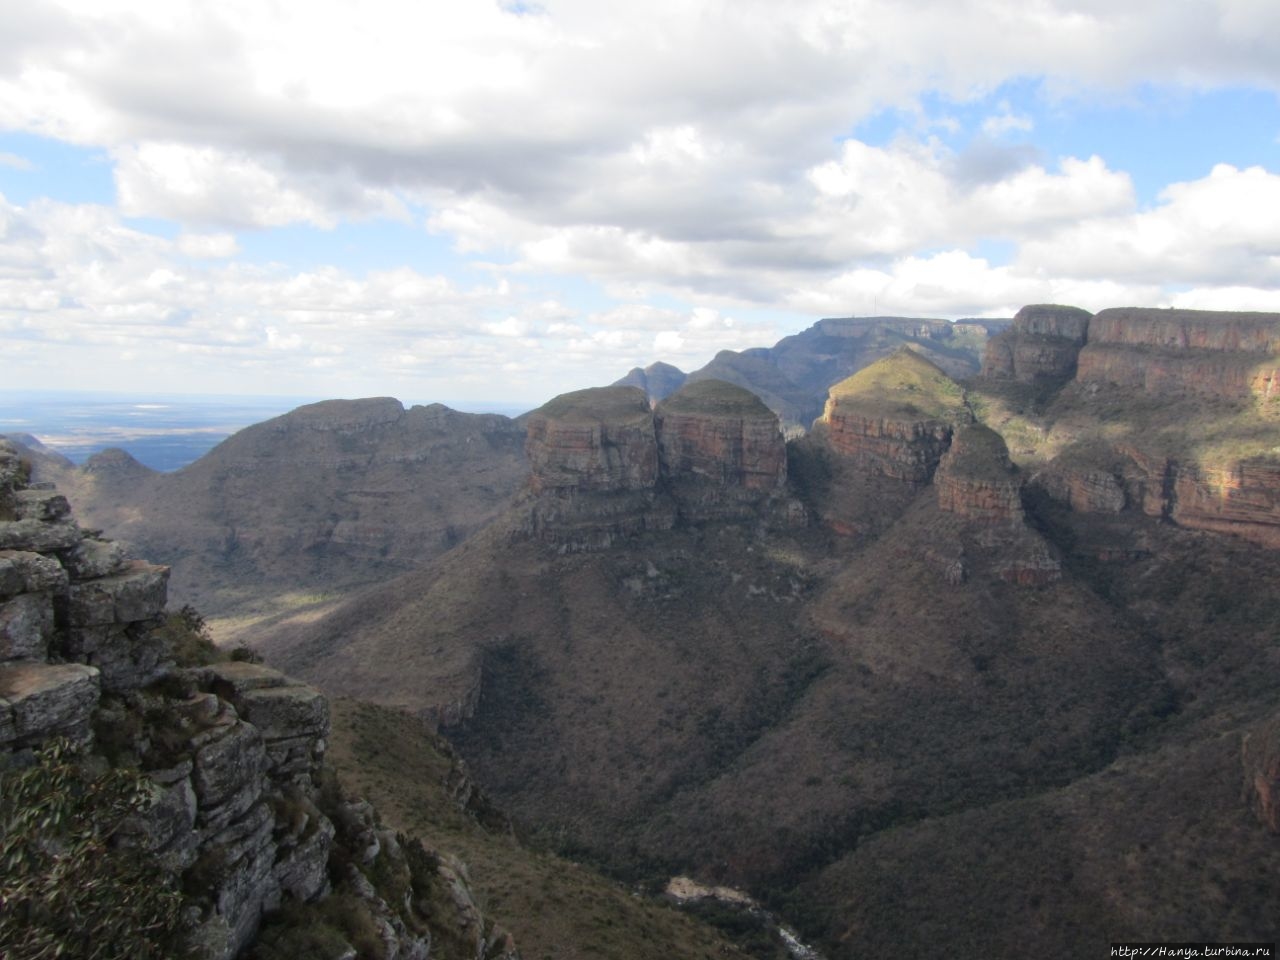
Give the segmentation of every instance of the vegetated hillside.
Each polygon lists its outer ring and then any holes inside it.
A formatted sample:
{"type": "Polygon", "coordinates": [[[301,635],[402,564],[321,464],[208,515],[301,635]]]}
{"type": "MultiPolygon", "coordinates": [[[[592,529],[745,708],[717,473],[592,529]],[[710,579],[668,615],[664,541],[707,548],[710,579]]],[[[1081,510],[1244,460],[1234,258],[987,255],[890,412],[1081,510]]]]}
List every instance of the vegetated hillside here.
{"type": "Polygon", "coordinates": [[[789,435],[804,433],[822,411],[829,387],[859,370],[907,345],[954,377],[961,378],[977,374],[988,338],[1009,326],[1009,320],[970,320],[954,321],[893,317],[825,318],[799,334],[784,338],[772,347],[720,352],[708,365],[687,375],[665,363],[634,369],[616,384],[644,388],[655,404],[687,382],[710,379],[726,381],[752,391],[777,414],[789,435]]]}
{"type": "Polygon", "coordinates": [[[389,823],[420,838],[433,849],[450,851],[465,862],[470,888],[488,911],[502,918],[526,960],[698,960],[709,957],[787,959],[781,944],[764,929],[749,930],[750,953],[696,918],[656,897],[642,896],[582,865],[546,852],[536,852],[518,840],[506,819],[473,783],[451,746],[405,713],[342,698],[333,703],[333,729],[329,757],[344,782],[371,800],[389,823]]]}
{"type": "MultiPolygon", "coordinates": [[[[1264,483],[1280,442],[1266,394],[1203,400],[1192,379],[1153,402],[1128,384],[1076,377],[1090,319],[1080,311],[1032,307],[1006,338],[1018,363],[989,373],[966,393],[918,357],[901,355],[833,390],[822,425],[790,450],[787,485],[744,513],[707,510],[715,498],[702,487],[700,514],[683,511],[667,463],[589,491],[562,485],[532,493],[499,523],[431,565],[313,623],[282,627],[267,650],[319,682],[443,721],[479,780],[520,822],[561,848],[642,880],[682,871],[743,885],[768,899],[839,957],[931,952],[942,941],[964,956],[1079,955],[1121,938],[1269,939],[1276,888],[1274,810],[1280,785],[1274,715],[1280,702],[1280,611],[1269,539],[1280,514],[1264,483]],[[1225,475],[1216,504],[1198,498],[1213,451],[1226,451],[1225,475]],[[595,540],[585,532],[593,522],[613,532],[595,540]]],[[[581,462],[607,462],[605,449],[545,447],[534,469],[555,477],[557,449],[581,462]]],[[[646,462],[644,431],[631,430],[632,463],[646,462]]]]}
{"type": "Polygon", "coordinates": [[[177,603],[192,603],[217,623],[219,636],[231,639],[238,624],[406,571],[448,550],[494,517],[524,480],[523,428],[504,416],[459,413],[439,405],[406,409],[394,399],[319,402],[238,432],[187,468],[170,474],[152,472],[121,451],[103,451],[79,469],[46,456],[35,458],[37,476],[52,479],[68,492],[83,520],[135,545],[136,551],[172,566],[172,592],[177,603]]]}

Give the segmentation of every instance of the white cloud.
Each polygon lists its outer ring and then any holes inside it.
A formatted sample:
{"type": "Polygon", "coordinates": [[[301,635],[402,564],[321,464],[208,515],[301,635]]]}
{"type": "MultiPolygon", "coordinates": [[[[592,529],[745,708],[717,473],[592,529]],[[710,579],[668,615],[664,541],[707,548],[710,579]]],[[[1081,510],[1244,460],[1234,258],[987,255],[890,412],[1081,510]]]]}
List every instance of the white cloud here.
{"type": "Polygon", "coordinates": [[[227,233],[217,234],[182,234],[177,241],[178,249],[185,255],[202,259],[223,259],[231,257],[239,252],[239,246],[234,235],[227,233]]]}
{"type": "Polygon", "coordinates": [[[0,167],[5,167],[16,170],[23,171],[30,171],[36,168],[29,159],[12,153],[4,152],[0,152],[0,167]]]}
{"type": "Polygon", "coordinates": [[[1234,303],[1277,287],[1277,176],[1261,168],[1218,167],[1208,176],[1169,186],[1152,207],[1141,208],[1132,179],[1104,155],[1040,156],[1028,136],[1047,122],[1021,104],[989,103],[1005,81],[1039,82],[1042,97],[1121,97],[1136,84],[1280,90],[1280,7],[1266,0],[1132,0],[1124,5],[1091,0],[934,0],[930,2],[661,0],[633,6],[562,0],[516,10],[502,3],[405,4],[392,0],[282,4],[185,0],[56,0],[0,6],[0,128],[56,137],[102,151],[113,160],[118,209],[35,201],[24,210],[0,201],[0,324],[35,337],[136,352],[140,364],[157,342],[185,352],[200,369],[249,363],[259,348],[376,380],[382,369],[429,375],[450,363],[478,383],[505,364],[522,378],[564,376],[570,362],[591,363],[591,376],[668,351],[682,363],[701,363],[719,346],[744,346],[786,331],[744,321],[752,306],[797,313],[796,326],[827,312],[1008,313],[1025,301],[1055,299],[1090,306],[1198,297],[1218,288],[1234,303]],[[387,217],[422,221],[492,280],[484,284],[408,267],[359,275],[334,265],[293,272],[239,263],[246,231],[387,217]],[[916,136],[877,146],[848,138],[862,120],[886,106],[921,115],[916,136]],[[120,216],[176,221],[177,241],[127,228],[120,216]],[[983,113],[969,145],[951,150],[933,136],[983,113]],[[585,311],[546,278],[583,278],[585,311]],[[940,117],[925,117],[923,96],[942,104],[940,117]]]}
{"type": "Polygon", "coordinates": [[[1019,264],[1062,276],[1077,277],[1104,276],[1161,284],[1176,282],[1228,286],[1280,286],[1280,223],[1273,214],[1280,206],[1280,177],[1258,166],[1242,170],[1222,163],[1200,180],[1172,184],[1163,191],[1154,208],[1119,217],[1090,217],[1043,238],[1027,241],[1019,252],[1019,264]]]}

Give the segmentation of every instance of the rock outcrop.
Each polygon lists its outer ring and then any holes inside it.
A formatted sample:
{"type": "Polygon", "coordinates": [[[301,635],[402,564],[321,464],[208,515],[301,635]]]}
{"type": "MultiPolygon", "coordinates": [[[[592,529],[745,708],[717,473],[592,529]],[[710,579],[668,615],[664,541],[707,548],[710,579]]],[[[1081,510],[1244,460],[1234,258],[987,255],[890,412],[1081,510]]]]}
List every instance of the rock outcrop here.
{"type": "Polygon", "coordinates": [[[970,419],[961,388],[933,363],[912,350],[904,349],[863,369],[832,387],[823,414],[801,446],[815,450],[830,477],[813,506],[826,525],[837,533],[850,536],[874,535],[885,529],[917,494],[929,485],[940,460],[950,444],[955,425],[970,419]]]}
{"type": "Polygon", "coordinates": [[[832,387],[820,423],[828,446],[837,457],[863,471],[900,481],[914,493],[929,483],[943,453],[948,448],[955,423],[968,419],[961,389],[941,369],[915,352],[904,349],[832,387]]]}
{"type": "Polygon", "coordinates": [[[938,526],[936,540],[926,553],[926,558],[948,582],[957,585],[983,569],[1002,580],[1022,586],[1041,586],[1061,579],[1061,564],[1045,540],[1028,526],[1022,502],[1023,478],[1010,461],[1003,437],[981,424],[973,423],[959,428],[933,479],[938,508],[952,520],[938,526]]]}
{"type": "Polygon", "coordinates": [[[658,494],[659,456],[653,415],[644,392],[634,387],[608,387],[583,390],[561,395],[528,416],[526,450],[531,470],[529,485],[535,499],[529,515],[530,532],[536,537],[570,551],[605,548],[618,537],[653,529],[670,529],[675,523],[675,506],[658,494]]]}
{"type": "Polygon", "coordinates": [[[535,536],[568,551],[608,547],[617,538],[648,530],[670,530],[679,519],[693,522],[739,518],[774,508],[785,521],[794,520],[796,505],[786,500],[786,450],[777,417],[752,393],[722,381],[705,380],[687,384],[652,411],[644,394],[635,387],[594,388],[561,395],[529,415],[527,449],[531,469],[530,488],[533,498],[528,529],[535,536]]]}
{"type": "Polygon", "coordinates": [[[777,416],[751,392],[721,381],[705,380],[688,384],[659,405],[654,414],[662,477],[678,504],[682,517],[698,520],[744,515],[770,498],[779,496],[786,486],[787,453],[777,416]]]}
{"type": "Polygon", "coordinates": [[[658,450],[652,413],[644,393],[633,386],[588,389],[560,395],[528,416],[526,450],[531,468],[530,488],[536,493],[616,493],[653,489],[658,475],[658,450]]]}
{"type": "Polygon", "coordinates": [[[1280,314],[1140,308],[1117,308],[1102,311],[1089,322],[1088,342],[1080,352],[1078,378],[1082,384],[1103,383],[1142,389],[1151,393],[1196,393],[1225,398],[1270,398],[1280,392],[1280,314]]]}
{"type": "MultiPolygon", "coordinates": [[[[248,661],[179,669],[158,626],[164,614],[168,569],[127,558],[120,546],[79,529],[66,502],[49,484],[28,485],[29,470],[13,444],[0,440],[0,621],[0,774],[30,762],[34,752],[54,738],[64,738],[95,755],[95,764],[137,768],[150,784],[151,804],[123,823],[116,841],[144,853],[155,866],[155,882],[184,890],[192,956],[205,960],[231,960],[249,949],[265,919],[286,901],[304,904],[326,898],[335,883],[377,929],[385,957],[428,960],[431,941],[430,924],[414,904],[415,884],[448,883],[466,890],[456,865],[433,864],[434,875],[413,875],[400,839],[375,825],[372,809],[321,783],[329,724],[328,703],[318,690],[248,661]],[[394,894],[370,880],[399,872],[394,894]],[[341,866],[330,858],[341,847],[341,866]]],[[[518,957],[508,937],[483,919],[472,900],[460,905],[457,921],[473,941],[475,958],[518,957]]]]}
{"type": "Polygon", "coordinates": [[[1022,308],[1015,316],[1011,328],[990,339],[987,343],[980,375],[998,380],[1003,379],[1029,383],[1066,381],[1075,375],[1078,357],[1087,338],[1091,314],[1076,307],[1057,305],[1031,305],[1022,308]]]}
{"type": "Polygon", "coordinates": [[[975,423],[966,426],[956,433],[947,452],[940,461],[934,482],[939,508],[971,522],[985,525],[1018,525],[1025,519],[1021,498],[1022,479],[1009,459],[1006,445],[1000,435],[983,425],[975,423]]]}

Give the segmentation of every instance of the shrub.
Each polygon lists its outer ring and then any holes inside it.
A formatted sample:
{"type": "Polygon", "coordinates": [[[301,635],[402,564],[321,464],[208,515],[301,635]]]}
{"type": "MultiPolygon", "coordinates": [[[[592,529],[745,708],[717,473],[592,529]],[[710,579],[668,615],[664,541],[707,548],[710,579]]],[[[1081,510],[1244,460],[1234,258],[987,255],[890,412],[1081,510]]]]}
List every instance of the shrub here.
{"type": "Polygon", "coordinates": [[[145,811],[151,802],[150,782],[138,772],[116,767],[96,776],[90,773],[83,755],[62,738],[46,745],[31,768],[5,772],[0,780],[0,954],[11,960],[45,960],[62,956],[99,960],[161,960],[183,956],[182,897],[140,850],[112,844],[113,835],[130,816],[145,811]]]}

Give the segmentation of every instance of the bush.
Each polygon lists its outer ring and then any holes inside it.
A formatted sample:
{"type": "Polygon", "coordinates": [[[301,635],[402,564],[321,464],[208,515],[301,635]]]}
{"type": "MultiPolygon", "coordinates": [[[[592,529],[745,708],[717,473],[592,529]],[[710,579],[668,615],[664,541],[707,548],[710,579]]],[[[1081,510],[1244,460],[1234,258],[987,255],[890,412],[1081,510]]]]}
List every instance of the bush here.
{"type": "Polygon", "coordinates": [[[36,765],[21,771],[6,771],[0,779],[0,954],[10,960],[49,960],[58,956],[94,960],[164,960],[184,956],[183,898],[140,850],[111,844],[114,834],[130,816],[145,811],[151,802],[150,782],[138,772],[116,768],[94,777],[78,750],[62,739],[50,742],[40,753],[36,765]]]}
{"type": "Polygon", "coordinates": [[[155,631],[165,642],[172,656],[179,666],[185,667],[209,665],[220,660],[220,654],[210,635],[204,617],[190,605],[184,605],[179,611],[166,613],[164,623],[155,631]]]}

